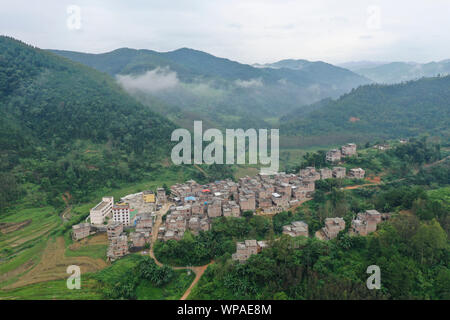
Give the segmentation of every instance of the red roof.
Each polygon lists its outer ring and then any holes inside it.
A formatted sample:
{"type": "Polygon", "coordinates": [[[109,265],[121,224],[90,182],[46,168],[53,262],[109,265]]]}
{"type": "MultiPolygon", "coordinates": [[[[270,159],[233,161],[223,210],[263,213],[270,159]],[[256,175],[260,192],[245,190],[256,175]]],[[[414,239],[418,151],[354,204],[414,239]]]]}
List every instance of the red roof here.
{"type": "Polygon", "coordinates": [[[203,189],[202,192],[212,192],[208,189],[203,189]]]}

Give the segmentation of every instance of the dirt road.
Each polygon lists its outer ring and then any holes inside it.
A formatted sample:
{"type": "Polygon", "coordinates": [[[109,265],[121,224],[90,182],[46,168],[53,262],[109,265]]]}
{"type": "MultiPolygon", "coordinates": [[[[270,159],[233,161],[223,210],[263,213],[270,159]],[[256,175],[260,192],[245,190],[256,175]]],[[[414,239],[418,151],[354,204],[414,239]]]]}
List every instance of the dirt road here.
{"type": "MultiPolygon", "coordinates": [[[[173,203],[167,203],[158,211],[155,213],[157,214],[155,222],[153,226],[152,233],[152,237],[150,250],[149,255],[155,262],[158,266],[162,267],[164,265],[157,260],[154,254],[154,244],[157,240],[158,232],[161,225],[163,216],[166,215],[173,203]]],[[[207,268],[213,261],[208,264],[203,266],[189,267],[171,267],[172,269],[177,270],[181,270],[188,269],[194,272],[196,276],[193,281],[189,287],[183,295],[180,300],[185,300],[190,294],[192,289],[198,282],[207,268]]]]}
{"type": "Polygon", "coordinates": [[[203,266],[197,267],[192,267],[188,268],[191,269],[194,273],[195,271],[196,276],[194,280],[186,291],[180,299],[181,300],[186,300],[190,294],[195,285],[196,285],[206,270],[207,268],[213,261],[212,261],[208,264],[203,266]]]}

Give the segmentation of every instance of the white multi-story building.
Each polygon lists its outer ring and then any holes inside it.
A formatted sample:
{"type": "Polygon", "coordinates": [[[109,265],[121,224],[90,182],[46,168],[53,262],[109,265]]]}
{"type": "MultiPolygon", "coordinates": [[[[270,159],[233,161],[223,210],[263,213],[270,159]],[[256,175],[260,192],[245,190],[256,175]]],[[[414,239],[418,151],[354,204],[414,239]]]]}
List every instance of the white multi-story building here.
{"type": "Polygon", "coordinates": [[[130,207],[128,203],[116,203],[112,208],[112,218],[114,222],[118,222],[125,226],[129,226],[131,224],[130,217],[130,207]]]}
{"type": "Polygon", "coordinates": [[[114,197],[102,197],[102,202],[98,203],[95,207],[90,210],[90,220],[92,224],[100,225],[104,223],[106,217],[110,217],[112,213],[112,209],[114,201],[114,197]]]}

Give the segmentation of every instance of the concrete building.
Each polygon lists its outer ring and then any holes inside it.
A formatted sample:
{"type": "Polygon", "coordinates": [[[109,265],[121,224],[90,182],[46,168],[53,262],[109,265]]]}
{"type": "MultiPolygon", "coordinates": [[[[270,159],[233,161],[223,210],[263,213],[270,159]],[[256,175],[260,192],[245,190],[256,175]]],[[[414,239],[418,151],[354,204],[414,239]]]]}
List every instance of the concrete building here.
{"type": "Polygon", "coordinates": [[[242,212],[247,211],[254,211],[256,208],[256,200],[254,195],[246,195],[248,196],[241,195],[243,196],[239,196],[239,204],[242,212]]]}
{"type": "Polygon", "coordinates": [[[143,248],[146,244],[147,243],[146,238],[144,233],[140,232],[134,232],[130,233],[130,238],[132,242],[132,246],[135,248],[143,248]]]}
{"type": "Polygon", "coordinates": [[[107,217],[111,217],[113,204],[114,204],[114,198],[112,197],[103,197],[101,202],[96,205],[95,207],[90,210],[90,220],[92,224],[99,225],[103,224],[106,218],[107,217]]]}
{"type": "Polygon", "coordinates": [[[163,241],[174,240],[178,241],[182,239],[184,235],[184,231],[182,230],[167,230],[164,235],[163,237],[163,241]]]}
{"type": "Polygon", "coordinates": [[[111,237],[109,247],[107,253],[107,257],[109,261],[115,261],[115,260],[128,254],[129,253],[128,238],[126,235],[120,235],[122,236],[111,237]]]}
{"type": "Polygon", "coordinates": [[[261,198],[257,200],[257,204],[258,208],[262,208],[262,209],[271,207],[273,204],[272,200],[269,198],[261,198]]]}
{"type": "Polygon", "coordinates": [[[210,224],[208,219],[206,218],[205,218],[194,217],[190,218],[188,225],[189,230],[195,235],[196,235],[201,231],[208,231],[210,228],[210,224]]]}
{"type": "Polygon", "coordinates": [[[236,245],[236,251],[237,252],[232,255],[232,259],[241,262],[241,263],[246,261],[251,255],[256,254],[260,252],[261,248],[256,240],[246,240],[243,242],[238,242],[236,245]]]}
{"type": "Polygon", "coordinates": [[[223,216],[228,217],[239,217],[240,215],[240,208],[236,203],[235,201],[228,201],[228,202],[224,204],[222,208],[223,214],[223,216]]]}
{"type": "Polygon", "coordinates": [[[326,154],[326,161],[333,163],[338,162],[341,160],[341,151],[337,149],[331,149],[333,150],[329,150],[326,154]]]}
{"type": "Polygon", "coordinates": [[[349,170],[349,177],[357,179],[364,179],[365,174],[365,170],[364,170],[361,168],[354,168],[349,170]]]}
{"type": "Polygon", "coordinates": [[[292,198],[296,200],[302,201],[307,199],[308,198],[308,194],[312,191],[307,191],[300,188],[296,186],[293,186],[292,189],[292,198]]]}
{"type": "Polygon", "coordinates": [[[122,224],[118,222],[110,222],[107,226],[107,233],[108,239],[119,236],[123,233],[123,224],[122,224]]]}
{"type": "Polygon", "coordinates": [[[167,202],[167,197],[166,192],[164,188],[158,188],[157,191],[157,197],[158,203],[163,204],[167,202]]]}
{"type": "Polygon", "coordinates": [[[336,217],[338,218],[326,218],[325,221],[325,227],[322,229],[324,234],[328,240],[330,240],[336,238],[339,232],[345,229],[345,223],[344,219],[340,218],[336,217]]]}
{"type": "Polygon", "coordinates": [[[351,225],[349,232],[350,235],[356,235],[365,236],[368,234],[367,231],[367,227],[366,222],[358,219],[353,219],[351,225]]]}
{"type": "Polygon", "coordinates": [[[341,147],[342,152],[341,150],[342,157],[347,157],[354,156],[358,153],[356,151],[357,147],[356,144],[352,143],[349,143],[341,147]]]}
{"type": "Polygon", "coordinates": [[[215,200],[211,203],[208,203],[207,212],[208,217],[212,218],[221,216],[222,214],[222,208],[221,201],[219,200],[215,200]]]}
{"type": "Polygon", "coordinates": [[[79,223],[81,224],[73,225],[72,228],[72,237],[74,241],[80,240],[89,236],[90,235],[91,227],[89,223],[79,223]]]}
{"type": "Polygon", "coordinates": [[[292,189],[292,185],[291,185],[287,183],[280,183],[279,185],[275,186],[276,193],[287,195],[290,200],[292,189]]]}
{"type": "Polygon", "coordinates": [[[321,169],[320,170],[320,178],[323,180],[327,179],[331,179],[333,176],[332,170],[328,168],[323,168],[321,169]]]}
{"type": "Polygon", "coordinates": [[[378,150],[382,151],[390,149],[390,145],[388,144],[377,144],[379,145],[374,145],[373,148],[378,150]]]}
{"type": "Polygon", "coordinates": [[[278,207],[280,207],[284,209],[288,208],[289,204],[289,199],[286,197],[277,193],[273,193],[272,196],[272,202],[278,207]]]}
{"type": "Polygon", "coordinates": [[[334,178],[345,178],[346,176],[346,168],[342,167],[334,167],[332,171],[332,173],[334,178]]]}
{"type": "Polygon", "coordinates": [[[130,208],[129,204],[125,203],[118,203],[112,206],[112,219],[114,222],[118,222],[125,226],[129,226],[131,224],[130,215],[130,208]]]}
{"type": "Polygon", "coordinates": [[[293,222],[289,225],[283,226],[283,234],[286,234],[293,237],[302,236],[308,237],[308,226],[305,222],[301,221],[297,221],[293,222]]]}
{"type": "Polygon", "coordinates": [[[351,235],[358,235],[365,236],[377,230],[377,226],[382,220],[382,215],[378,211],[374,210],[367,210],[363,213],[358,213],[357,218],[352,221],[351,227],[349,231],[351,235]]]}
{"type": "Polygon", "coordinates": [[[382,222],[382,215],[376,210],[367,210],[363,213],[358,213],[358,218],[362,220],[367,222],[367,233],[370,233],[376,231],[377,225],[378,224],[382,222]]]}
{"type": "Polygon", "coordinates": [[[321,177],[319,172],[316,171],[315,167],[306,167],[305,169],[301,169],[299,174],[301,179],[304,181],[315,181],[320,180],[321,177]]]}
{"type": "Polygon", "coordinates": [[[207,205],[203,204],[205,203],[197,202],[196,202],[191,205],[191,209],[192,215],[199,215],[203,216],[205,213],[205,212],[207,205]]]}
{"type": "Polygon", "coordinates": [[[147,191],[143,191],[142,196],[144,204],[145,203],[155,203],[155,196],[154,192],[150,190],[145,190],[147,191]]]}
{"type": "Polygon", "coordinates": [[[153,227],[153,217],[149,214],[137,214],[135,218],[135,223],[136,231],[139,232],[151,232],[153,227]]]}

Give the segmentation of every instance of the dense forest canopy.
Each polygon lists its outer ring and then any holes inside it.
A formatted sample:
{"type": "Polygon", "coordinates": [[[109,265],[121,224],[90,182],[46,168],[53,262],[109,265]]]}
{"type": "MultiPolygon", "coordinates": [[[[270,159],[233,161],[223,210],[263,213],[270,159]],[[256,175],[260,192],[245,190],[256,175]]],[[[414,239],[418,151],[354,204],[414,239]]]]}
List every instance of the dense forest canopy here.
{"type": "Polygon", "coordinates": [[[361,75],[365,76],[378,83],[390,84],[395,83],[399,83],[403,81],[416,80],[422,77],[434,77],[438,75],[450,75],[450,60],[443,60],[443,61],[424,63],[425,64],[416,63],[398,62],[386,63],[381,65],[369,66],[362,68],[353,69],[351,70],[361,75]]]}
{"type": "Polygon", "coordinates": [[[179,124],[187,127],[191,125],[185,120],[204,120],[208,126],[224,128],[269,126],[273,125],[273,118],[299,107],[329,97],[337,97],[360,85],[370,83],[370,80],[345,69],[321,62],[307,62],[302,69],[285,67],[279,68],[268,67],[260,68],[217,57],[201,51],[185,48],[169,52],[159,52],[148,50],[138,50],[123,48],[103,54],[88,54],[76,52],[53,50],[55,53],[118,77],[128,90],[142,102],[150,105],[153,109],[166,115],[179,124]],[[154,90],[153,82],[170,83],[170,87],[154,90]],[[167,105],[160,109],[155,103],[155,99],[167,105]],[[138,90],[133,87],[136,83],[140,84],[138,90]]]}
{"type": "Polygon", "coordinates": [[[281,133],[285,135],[312,136],[335,136],[337,140],[340,136],[360,142],[372,141],[378,138],[394,138],[415,136],[426,133],[449,136],[450,100],[450,76],[445,77],[425,78],[396,85],[369,85],[360,87],[334,101],[332,100],[321,104],[313,111],[305,115],[301,109],[282,118],[281,133]]]}
{"type": "Polygon", "coordinates": [[[0,37],[0,173],[4,178],[0,183],[5,185],[1,187],[3,203],[11,201],[21,193],[12,186],[28,183],[37,184],[43,190],[55,193],[67,191],[73,192],[76,197],[82,197],[98,187],[115,181],[132,181],[137,179],[140,171],[152,171],[164,156],[169,154],[170,135],[175,126],[170,121],[150,110],[125,93],[111,77],[82,65],[43,50],[32,47],[8,37],[0,37]]]}

